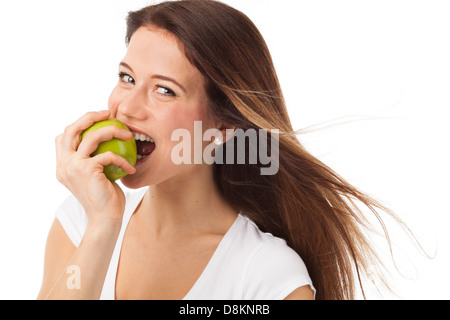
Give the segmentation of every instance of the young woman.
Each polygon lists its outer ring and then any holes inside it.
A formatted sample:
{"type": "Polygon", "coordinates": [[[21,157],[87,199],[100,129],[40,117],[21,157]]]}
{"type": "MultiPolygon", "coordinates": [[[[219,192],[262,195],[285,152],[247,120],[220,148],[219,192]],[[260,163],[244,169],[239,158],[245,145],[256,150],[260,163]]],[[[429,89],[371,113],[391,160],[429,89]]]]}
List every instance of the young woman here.
{"type": "MultiPolygon", "coordinates": [[[[57,179],[73,193],[59,208],[47,242],[43,283],[38,298],[60,299],[354,299],[357,281],[363,272],[371,273],[372,262],[378,260],[362,232],[366,220],[356,205],[363,203],[379,218],[376,209],[386,210],[345,181],[301,146],[291,126],[279,83],[268,48],[256,27],[244,14],[222,3],[209,0],[185,0],[159,3],[128,14],[126,39],[128,50],[119,67],[119,80],[109,99],[109,110],[87,113],[56,138],[57,179]],[[173,139],[174,131],[181,129],[195,137],[200,122],[202,135],[207,129],[216,129],[222,134],[200,143],[201,152],[215,142],[216,163],[192,162],[175,163],[173,151],[179,143],[173,139]],[[112,138],[129,139],[133,134],[138,140],[139,159],[134,169],[124,158],[110,153],[89,157],[101,142],[112,138]],[[236,130],[268,130],[244,149],[226,147],[237,137],[226,133],[236,130]],[[136,191],[125,194],[117,184],[106,179],[102,167],[109,164],[119,166],[129,174],[120,181],[127,187],[136,191]],[[117,118],[129,127],[133,133],[111,126],[94,131],[81,141],[80,133],[94,123],[111,117],[117,118]],[[268,164],[260,159],[250,161],[265,146],[268,154],[276,154],[274,174],[261,174],[268,164]],[[241,156],[246,160],[244,164],[232,161],[241,156]]],[[[192,160],[199,145],[193,142],[192,160]]]]}

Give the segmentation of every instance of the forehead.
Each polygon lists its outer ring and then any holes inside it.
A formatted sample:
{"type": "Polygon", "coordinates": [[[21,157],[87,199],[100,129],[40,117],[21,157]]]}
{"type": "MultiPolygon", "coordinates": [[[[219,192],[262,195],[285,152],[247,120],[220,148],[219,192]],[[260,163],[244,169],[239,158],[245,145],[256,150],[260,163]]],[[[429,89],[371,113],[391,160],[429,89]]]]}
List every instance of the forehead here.
{"type": "Polygon", "coordinates": [[[160,74],[176,78],[187,86],[194,80],[198,86],[198,81],[203,82],[203,77],[199,71],[192,65],[185,55],[183,44],[173,35],[165,30],[150,26],[148,27],[141,27],[132,35],[124,61],[131,65],[134,71],[155,74],[160,74]]]}

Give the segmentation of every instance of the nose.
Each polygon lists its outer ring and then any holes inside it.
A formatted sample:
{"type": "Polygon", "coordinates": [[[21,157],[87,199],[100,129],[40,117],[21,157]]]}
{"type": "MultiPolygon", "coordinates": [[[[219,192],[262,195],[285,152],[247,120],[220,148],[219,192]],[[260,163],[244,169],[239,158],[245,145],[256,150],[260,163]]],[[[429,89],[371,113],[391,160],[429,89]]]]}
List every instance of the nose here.
{"type": "Polygon", "coordinates": [[[113,117],[118,118],[138,119],[143,120],[146,116],[146,108],[148,104],[148,100],[147,91],[142,88],[133,87],[135,88],[125,92],[122,92],[115,102],[115,103],[110,104],[112,108],[111,112],[113,117]]]}

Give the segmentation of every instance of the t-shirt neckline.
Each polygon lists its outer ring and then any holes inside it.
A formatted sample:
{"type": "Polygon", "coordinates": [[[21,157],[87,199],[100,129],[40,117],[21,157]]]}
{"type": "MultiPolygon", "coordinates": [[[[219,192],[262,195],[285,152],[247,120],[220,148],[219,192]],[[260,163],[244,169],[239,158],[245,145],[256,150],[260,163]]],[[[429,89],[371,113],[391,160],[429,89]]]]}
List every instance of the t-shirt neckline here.
{"type": "MultiPolygon", "coordinates": [[[[206,278],[212,268],[213,268],[221,254],[229,245],[232,242],[233,236],[237,227],[244,218],[240,212],[234,222],[224,235],[215,250],[209,261],[196,281],[182,300],[190,299],[189,298],[206,278]]],[[[116,243],[116,247],[114,250],[114,254],[111,263],[110,268],[113,273],[111,290],[113,291],[111,296],[114,300],[116,297],[116,282],[121,252],[125,233],[132,216],[138,206],[141,202],[148,188],[144,188],[141,192],[134,203],[129,208],[124,216],[125,220],[122,225],[122,228],[116,243]]]]}

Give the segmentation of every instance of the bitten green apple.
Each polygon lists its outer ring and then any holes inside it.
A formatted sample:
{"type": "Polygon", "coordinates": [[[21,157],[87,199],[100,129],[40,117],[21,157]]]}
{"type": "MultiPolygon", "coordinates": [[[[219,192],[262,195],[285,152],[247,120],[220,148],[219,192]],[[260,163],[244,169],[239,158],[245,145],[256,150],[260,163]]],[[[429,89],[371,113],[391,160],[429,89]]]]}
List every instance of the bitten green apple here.
{"type": "MultiPolygon", "coordinates": [[[[136,164],[137,158],[137,152],[136,143],[133,136],[130,140],[123,140],[115,138],[108,141],[102,142],[99,144],[97,149],[91,155],[91,157],[105,152],[110,151],[124,158],[133,166],[136,164]]],[[[118,127],[122,129],[129,130],[127,126],[118,120],[113,118],[108,119],[94,123],[91,127],[82,132],[81,139],[83,140],[84,136],[89,132],[108,126],[113,125],[118,127]]],[[[110,181],[115,181],[122,178],[128,174],[122,169],[114,165],[106,165],[103,172],[110,181]]]]}

